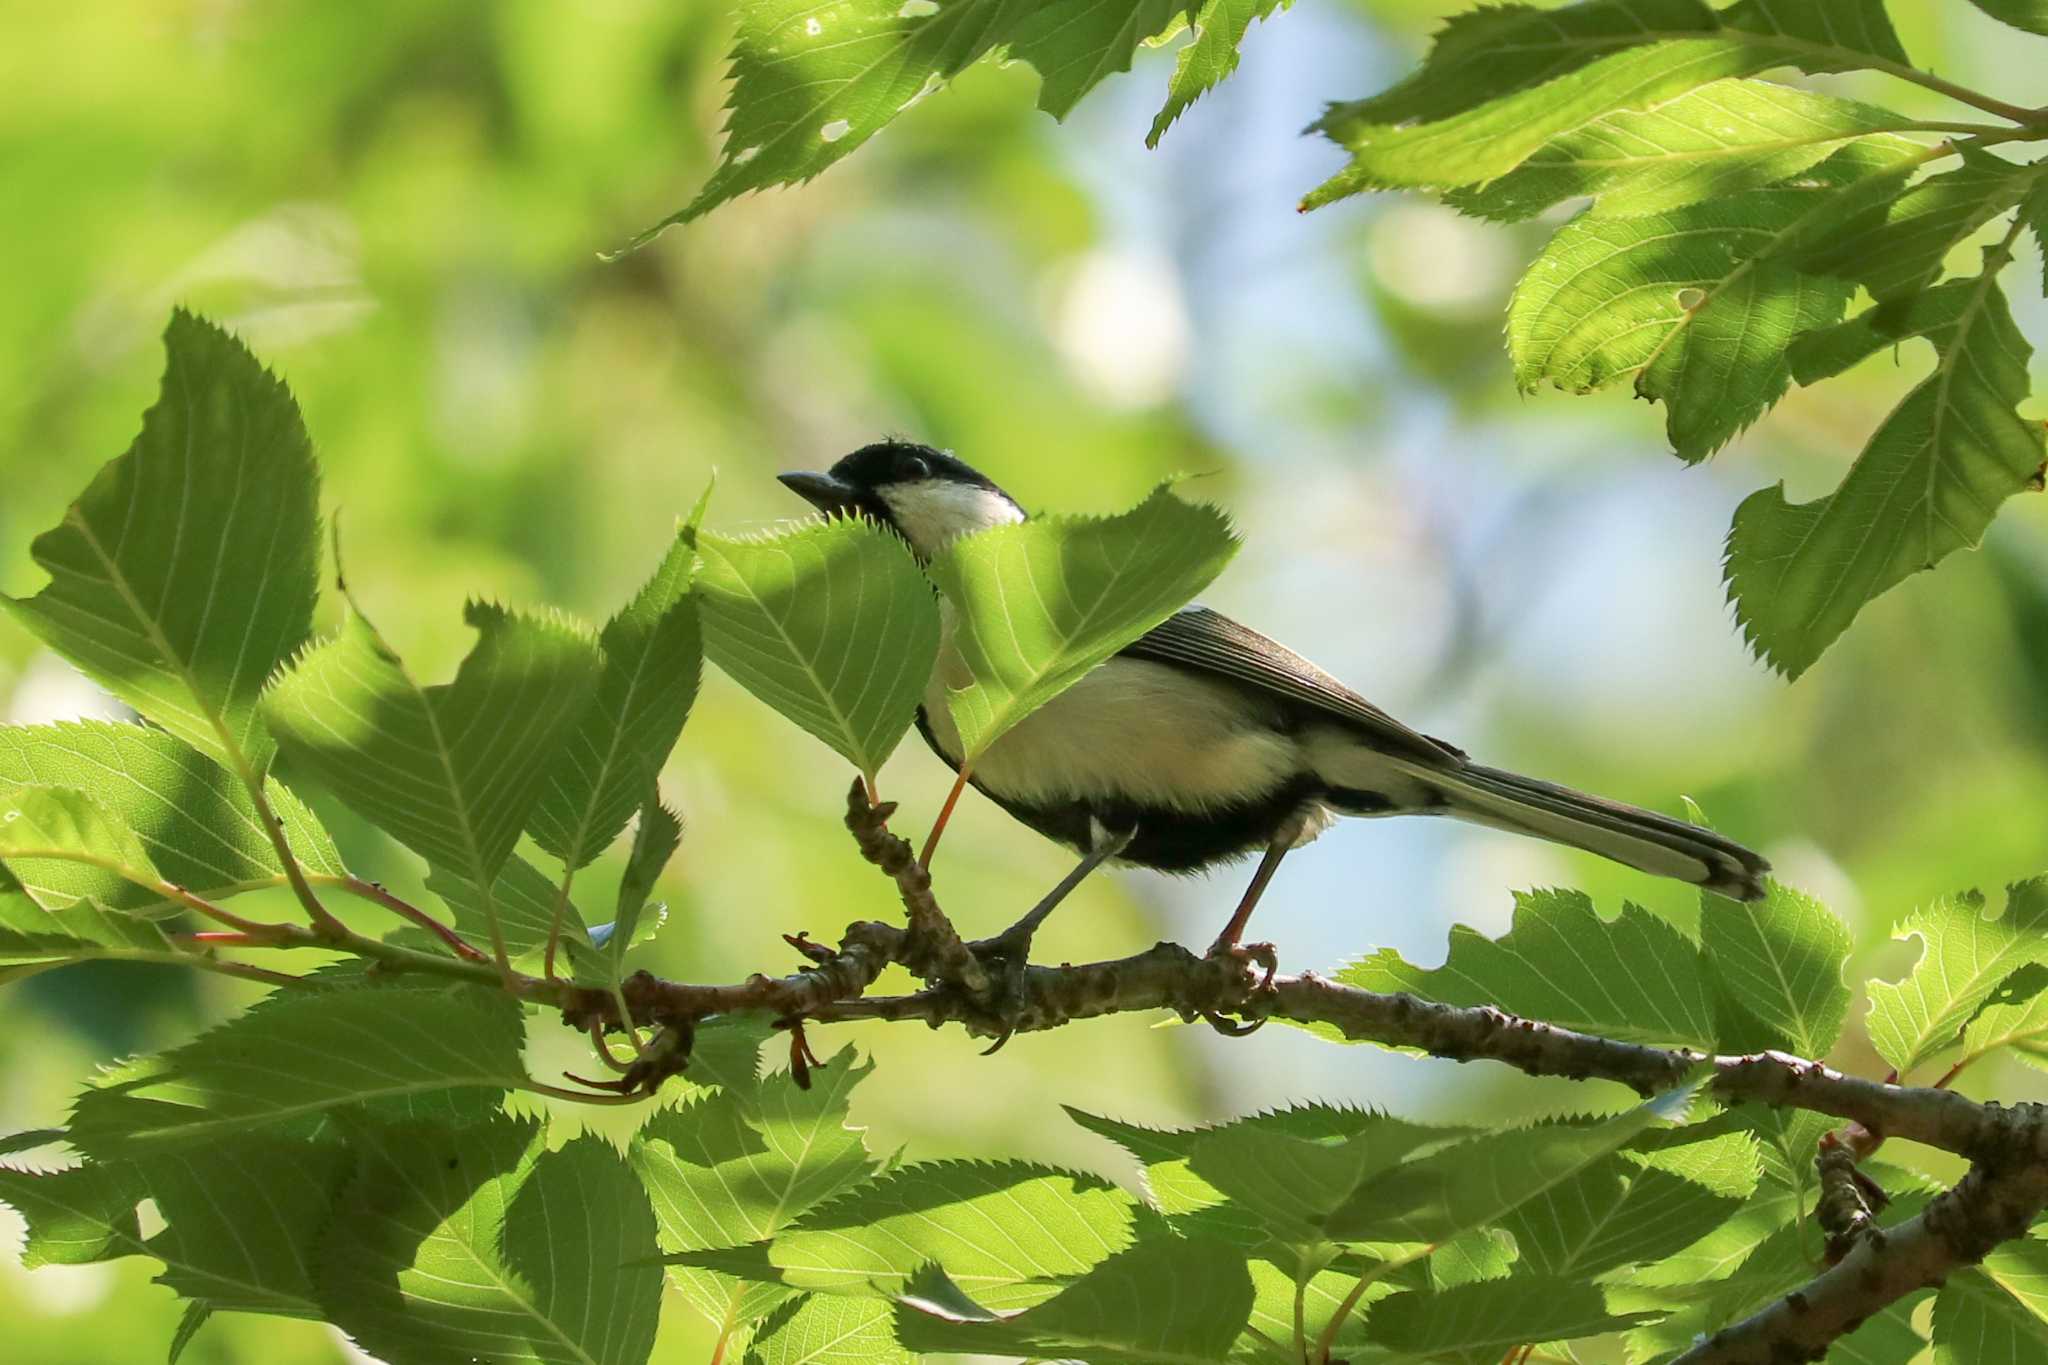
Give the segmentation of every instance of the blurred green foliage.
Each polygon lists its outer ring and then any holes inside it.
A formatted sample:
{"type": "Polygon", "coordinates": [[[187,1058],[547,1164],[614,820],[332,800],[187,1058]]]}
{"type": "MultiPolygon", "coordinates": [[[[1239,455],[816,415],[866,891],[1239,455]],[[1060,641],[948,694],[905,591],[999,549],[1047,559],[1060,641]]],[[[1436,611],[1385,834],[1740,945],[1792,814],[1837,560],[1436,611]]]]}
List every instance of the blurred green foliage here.
{"type": "MultiPolygon", "coordinates": [[[[1761,450],[1803,498],[1834,485],[1870,423],[1912,380],[1880,355],[1838,385],[1795,394],[1708,468],[1665,460],[1657,414],[1622,398],[1513,400],[1497,324],[1507,287],[1536,242],[1417,202],[1363,201],[1297,220],[1294,197],[1335,165],[1292,134],[1333,98],[1398,75],[1449,0],[1303,6],[1252,29],[1239,74],[1143,151],[1172,52],[1140,53],[1135,93],[1109,82],[1059,128],[1034,110],[1031,72],[980,66],[809,188],[748,197],[611,265],[598,258],[693,194],[713,166],[728,20],[721,5],[654,0],[360,3],[110,0],[12,13],[0,61],[0,223],[0,589],[37,588],[26,544],[130,438],[162,365],[155,338],[175,301],[222,318],[291,381],[317,445],[356,594],[425,677],[444,679],[467,646],[464,597],[559,603],[596,622],[645,581],[713,468],[722,476],[710,524],[736,530],[798,512],[769,474],[819,464],[889,428],[958,449],[1033,506],[1113,509],[1177,470],[1217,471],[1197,491],[1232,508],[1249,544],[1209,600],[1298,646],[1396,712],[1486,758],[1671,810],[1682,792],[1851,919],[1867,961],[1903,968],[1887,928],[1936,896],[2037,871],[2048,786],[2048,534],[2033,500],[2001,517],[1984,549],[1886,596],[1797,688],[1750,663],[1717,595],[1718,538],[1761,450]]],[[[1432,1105],[1448,1067],[1268,1034],[1231,1045],[1126,1021],[1080,1026],[979,1059],[957,1037],[873,1026],[847,1031],[884,1062],[854,1107],[876,1150],[1041,1157],[1128,1174],[1113,1151],[1062,1122],[1059,1103],[1160,1124],[1321,1093],[1467,1116],[1554,1109],[1558,1086],[1479,1072],[1432,1105]]],[[[656,893],[670,915],[648,965],[701,981],[793,965],[779,935],[894,912],[885,882],[863,873],[838,824],[844,764],[712,674],[663,786],[688,823],[683,849],[656,893]]],[[[1416,821],[1346,826],[1287,871],[1260,916],[1291,967],[1323,966],[1385,944],[1433,964],[1453,919],[1501,932],[1516,888],[1565,882],[1692,923],[1691,896],[1575,855],[1416,821]]],[[[91,1063],[184,1038],[252,993],[142,967],[53,973],[0,994],[0,1132],[56,1116],[91,1063]]],[[[0,1253],[0,1304],[12,1357],[52,1365],[157,1358],[179,1310],[138,1263],[22,1273],[0,1253]]],[[[1046,930],[1045,953],[1078,959],[1209,932],[1237,887],[1134,876],[1092,881],[1046,930]]],[[[947,839],[949,909],[970,930],[1002,925],[1062,871],[1066,856],[970,801],[947,839]]],[[[1909,51],[1953,79],[2015,89],[2040,60],[1966,6],[1896,5],[1909,51]]],[[[107,707],[21,630],[0,623],[0,719],[39,720],[107,707]]],[[[226,1318],[199,1335],[187,1361],[340,1362],[345,1350],[324,1327],[226,1318]]],[[[416,887],[411,860],[330,803],[320,812],[367,872],[416,887]]],[[[909,811],[934,811],[949,775],[911,744],[884,778],[909,811]]],[[[2043,1093],[2037,1072],[1986,1066],[1964,1088],[2014,1099],[2043,1093]]],[[[701,1359],[709,1335],[685,1312],[665,1314],[662,1349],[701,1359]]],[[[2016,303],[2042,391],[2044,311],[2016,303]]],[[[625,861],[617,848],[589,875],[595,904],[625,861]]]]}

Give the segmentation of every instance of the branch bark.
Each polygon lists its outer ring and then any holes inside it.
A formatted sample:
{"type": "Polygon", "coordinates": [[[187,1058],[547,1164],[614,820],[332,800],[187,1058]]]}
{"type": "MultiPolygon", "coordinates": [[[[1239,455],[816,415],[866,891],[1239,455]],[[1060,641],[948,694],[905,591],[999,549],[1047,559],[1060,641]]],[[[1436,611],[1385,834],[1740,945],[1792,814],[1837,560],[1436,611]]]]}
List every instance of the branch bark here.
{"type": "MultiPolygon", "coordinates": [[[[1775,1052],[1720,1056],[1612,1040],[1481,1006],[1455,1007],[1411,995],[1369,992],[1309,974],[1267,977],[1242,953],[1199,956],[1171,942],[1110,962],[1025,967],[1005,988],[1000,1010],[990,1002],[990,970],[953,929],[907,843],[885,828],[892,805],[870,805],[859,782],[849,796],[847,824],[867,859],[896,882],[908,925],[861,922],[848,926],[836,948],[790,936],[809,964],[795,973],[722,985],[690,985],[636,972],[616,991],[515,974],[506,985],[522,999],[560,1008],[566,1024],[596,1034],[627,1024],[655,1025],[665,1041],[602,1090],[646,1095],[684,1066],[696,1022],[712,1014],[761,1012],[791,1030],[800,1048],[804,1024],[867,1020],[912,1021],[998,1038],[1122,1012],[1165,1010],[1233,1032],[1276,1018],[1456,1061],[1493,1060],[1539,1076],[1610,1080],[1650,1096],[1699,1078],[1723,1102],[1788,1106],[1830,1115],[1852,1125],[1819,1154],[1832,1265],[1806,1285],[1691,1349],[1682,1365],[1768,1365],[1821,1358],[1829,1344],[1890,1304],[1979,1260],[2000,1242],[2021,1235],[2048,1204],[2048,1106],[1978,1103],[1945,1088],[1904,1086],[1848,1076],[1817,1061],[1775,1052]],[[1970,1173],[1917,1217],[1888,1230],[1875,1226],[1872,1191],[1855,1170],[1856,1160],[1887,1138],[1910,1139],[1969,1159],[1970,1173]],[[902,965],[926,984],[910,994],[876,997],[866,994],[890,965],[902,965]]],[[[296,925],[262,926],[261,947],[332,947],[378,960],[386,970],[428,972],[494,988],[501,983],[493,967],[348,935],[340,942],[296,925]]]]}

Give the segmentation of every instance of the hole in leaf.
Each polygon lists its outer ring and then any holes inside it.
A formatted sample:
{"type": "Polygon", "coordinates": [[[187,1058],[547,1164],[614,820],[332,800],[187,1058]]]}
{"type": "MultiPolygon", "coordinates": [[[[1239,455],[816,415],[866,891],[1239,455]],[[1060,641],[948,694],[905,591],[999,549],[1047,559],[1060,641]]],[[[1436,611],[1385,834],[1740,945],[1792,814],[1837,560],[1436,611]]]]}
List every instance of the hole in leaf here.
{"type": "Polygon", "coordinates": [[[827,143],[833,143],[843,138],[851,129],[850,121],[843,119],[838,119],[827,123],[820,130],[820,138],[827,143]]]}
{"type": "Polygon", "coordinates": [[[1677,291],[1676,300],[1679,307],[1689,313],[1696,311],[1706,302],[1707,294],[1702,288],[1689,287],[1677,291]]]}

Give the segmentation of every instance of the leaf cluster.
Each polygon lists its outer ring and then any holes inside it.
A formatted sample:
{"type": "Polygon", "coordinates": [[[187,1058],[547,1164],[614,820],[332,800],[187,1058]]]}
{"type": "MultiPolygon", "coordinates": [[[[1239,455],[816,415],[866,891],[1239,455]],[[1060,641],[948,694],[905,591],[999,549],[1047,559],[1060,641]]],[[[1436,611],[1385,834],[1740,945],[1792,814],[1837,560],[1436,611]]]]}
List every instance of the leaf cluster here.
{"type": "MultiPolygon", "coordinates": [[[[1584,393],[1622,383],[1663,408],[1670,447],[1689,464],[1710,457],[1787,395],[1913,339],[1931,343],[1924,377],[1877,426],[1834,493],[1794,504],[1780,486],[1759,490],[1738,508],[1726,542],[1725,583],[1744,633],[1761,658],[1790,677],[1809,668],[1872,598],[1980,539],[2007,498],[2042,485],[2044,429],[2016,411],[2029,398],[2028,348],[2000,284],[2020,231],[2048,232],[2048,162],[2030,153],[2048,138],[2048,114],[1958,86],[1914,65],[1882,0],[1584,0],[1563,6],[1485,5],[1449,19],[1417,72],[1382,93],[1332,103],[1312,128],[1345,150],[1349,163],[1302,201],[1310,209],[1376,189],[1430,192],[1464,213],[1506,224],[1577,209],[1540,250],[1509,302],[1506,336],[1519,386],[1584,393]],[[1918,85],[1997,120],[1928,118],[1786,82],[1786,77],[1859,71],[1918,85]]],[[[1109,7],[1092,0],[861,0],[824,7],[753,0],[739,7],[724,158],[697,198],[669,222],[688,220],[745,191],[810,179],[976,60],[1025,60],[1041,74],[1040,106],[1057,117],[1146,43],[1186,38],[1151,143],[1199,96],[1230,75],[1250,25],[1286,7],[1275,0],[1157,0],[1109,7]]],[[[2038,34],[2045,24],[2033,0],[1976,0],[1996,20],[2038,34]]]]}

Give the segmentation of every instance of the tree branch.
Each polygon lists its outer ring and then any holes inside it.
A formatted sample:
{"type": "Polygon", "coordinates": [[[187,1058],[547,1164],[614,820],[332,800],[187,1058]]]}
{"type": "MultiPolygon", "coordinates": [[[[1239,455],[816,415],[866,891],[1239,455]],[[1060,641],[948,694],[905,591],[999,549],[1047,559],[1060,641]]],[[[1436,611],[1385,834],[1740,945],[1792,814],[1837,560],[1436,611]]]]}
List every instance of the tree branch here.
{"type": "Polygon", "coordinates": [[[1999,1242],[2021,1234],[2048,1203],[2048,1106],[1980,1104],[1945,1088],[1914,1087],[1847,1076],[1821,1063],[1777,1052],[1721,1056],[1614,1040],[1516,1016],[1490,1006],[1455,1007],[1403,993],[1381,994],[1305,974],[1267,978],[1240,954],[1199,956],[1171,942],[1110,962],[1023,967],[996,1009],[988,995],[989,969],[955,931],[906,843],[885,828],[894,806],[872,804],[856,782],[845,819],[865,858],[895,880],[909,920],[906,928],[868,921],[849,925],[836,948],[788,935],[809,964],[793,974],[722,985],[689,985],[635,972],[616,990],[516,974],[503,984],[492,966],[417,951],[347,933],[339,943],[300,925],[264,926],[257,948],[323,947],[376,959],[387,971],[419,971],[513,992],[522,999],[561,1009],[565,1023],[600,1038],[607,1029],[644,1023],[661,1029],[658,1038],[618,1081],[587,1083],[616,1095],[644,1098],[686,1065],[696,1022],[714,1014],[763,1013],[792,1030],[799,1048],[805,1023],[912,1020],[986,1036],[1042,1031],[1109,1014],[1161,1009],[1238,1032],[1225,1015],[1256,1025],[1276,1017],[1360,1040],[1461,1061],[1493,1060],[1533,1075],[1610,1080],[1649,1096],[1698,1078],[1720,1101],[1795,1107],[1847,1120],[1853,1127],[1821,1151],[1822,1219],[1834,1263],[1807,1286],[1692,1348],[1684,1365],[1746,1365],[1819,1358],[1829,1343],[1904,1296],[1980,1259],[1999,1242]],[[1878,1142],[1895,1136],[1957,1153],[1973,1163],[1968,1176],[1914,1219],[1885,1231],[1870,1217],[1875,1197],[1854,1163],[1878,1142]],[[878,998],[865,994],[891,965],[902,965],[926,983],[913,993],[878,998]]]}
{"type": "Polygon", "coordinates": [[[1822,1360],[1830,1344],[1909,1293],[1942,1283],[1950,1273],[1978,1262],[2000,1242],[2021,1236],[2048,1201],[2048,1163],[2043,1160],[2039,1106],[2028,1105],[1997,1113],[2006,1146],[2003,1152],[1980,1159],[1956,1187],[1940,1195],[1919,1215],[1889,1230],[1869,1229],[1839,1263],[1761,1311],[1714,1334],[1678,1358],[1674,1365],[1781,1365],[1785,1362],[1822,1360]]]}

